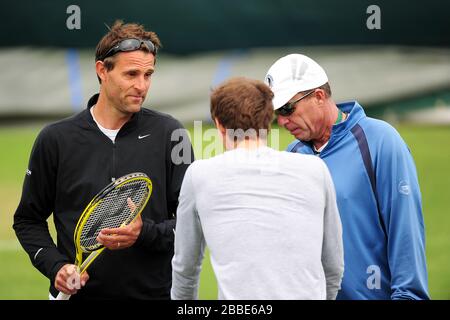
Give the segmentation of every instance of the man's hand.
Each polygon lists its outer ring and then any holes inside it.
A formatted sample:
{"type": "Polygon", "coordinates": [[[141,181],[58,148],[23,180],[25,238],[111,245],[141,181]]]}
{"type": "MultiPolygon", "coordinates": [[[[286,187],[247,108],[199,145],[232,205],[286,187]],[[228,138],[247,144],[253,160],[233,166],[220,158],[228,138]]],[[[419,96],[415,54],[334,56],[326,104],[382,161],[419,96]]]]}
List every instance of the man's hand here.
{"type": "MultiPolygon", "coordinates": [[[[136,241],[139,236],[142,229],[143,223],[140,214],[133,222],[128,225],[124,227],[116,228],[108,228],[102,229],[96,240],[107,248],[111,250],[115,250],[127,248],[132,246],[136,241]]],[[[136,206],[129,197],[127,201],[129,207],[132,212],[136,210],[136,206]]]]}
{"type": "Polygon", "coordinates": [[[85,285],[89,278],[88,272],[85,272],[81,275],[79,274],[77,266],[72,264],[66,264],[59,270],[56,276],[54,284],[55,288],[59,291],[63,293],[71,295],[76,294],[78,290],[82,288],[85,285]]]}

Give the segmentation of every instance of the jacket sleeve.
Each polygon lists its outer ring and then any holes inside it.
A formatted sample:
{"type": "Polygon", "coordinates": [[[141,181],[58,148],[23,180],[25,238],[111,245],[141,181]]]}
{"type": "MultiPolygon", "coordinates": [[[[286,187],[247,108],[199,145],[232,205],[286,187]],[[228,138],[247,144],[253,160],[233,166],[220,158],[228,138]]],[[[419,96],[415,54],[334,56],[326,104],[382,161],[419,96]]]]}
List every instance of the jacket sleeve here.
{"type": "Polygon", "coordinates": [[[171,298],[174,300],[192,300],[198,298],[199,278],[205,247],[205,242],[195,202],[195,192],[191,177],[192,167],[186,173],[180,195],[180,200],[177,212],[177,225],[175,237],[175,251],[172,263],[172,281],[171,298]]]}
{"type": "Polygon", "coordinates": [[[391,276],[391,299],[429,299],[427,269],[426,265],[424,225],[422,210],[421,196],[415,164],[408,148],[398,133],[393,129],[383,139],[383,143],[378,147],[375,168],[377,183],[377,191],[380,203],[380,209],[387,233],[387,250],[388,260],[391,276]]]}
{"type": "Polygon", "coordinates": [[[325,164],[323,162],[323,167],[326,197],[324,216],[324,220],[322,252],[322,264],[326,279],[326,300],[335,300],[340,287],[344,270],[344,258],[342,232],[342,227],[336,200],[336,195],[334,185],[330,174],[325,164]]]}
{"type": "Polygon", "coordinates": [[[194,156],[190,140],[186,130],[177,121],[177,126],[169,135],[170,141],[169,146],[166,152],[166,179],[167,219],[157,224],[152,220],[148,218],[143,218],[143,227],[136,244],[155,251],[169,251],[173,249],[174,244],[175,216],[178,204],[178,199],[182,182],[186,171],[188,167],[194,160],[194,156]]]}
{"type": "Polygon", "coordinates": [[[37,138],[33,147],[30,158],[27,172],[25,176],[21,199],[17,209],[14,215],[14,222],[13,227],[19,241],[29,256],[33,265],[44,275],[53,282],[57,272],[62,265],[69,262],[69,258],[60,253],[52,239],[48,227],[47,220],[54,210],[55,196],[55,189],[57,166],[57,146],[53,141],[48,128],[44,128],[37,138]]]}

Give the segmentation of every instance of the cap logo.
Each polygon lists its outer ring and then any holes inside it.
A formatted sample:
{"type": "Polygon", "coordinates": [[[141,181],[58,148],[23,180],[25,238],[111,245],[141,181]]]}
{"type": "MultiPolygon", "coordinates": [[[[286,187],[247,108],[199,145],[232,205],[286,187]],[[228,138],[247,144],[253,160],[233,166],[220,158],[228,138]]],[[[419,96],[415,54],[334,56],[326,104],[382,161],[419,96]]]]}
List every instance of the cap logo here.
{"type": "Polygon", "coordinates": [[[265,79],[269,87],[272,88],[273,86],[273,79],[271,75],[269,73],[266,77],[266,79],[265,79]]]}

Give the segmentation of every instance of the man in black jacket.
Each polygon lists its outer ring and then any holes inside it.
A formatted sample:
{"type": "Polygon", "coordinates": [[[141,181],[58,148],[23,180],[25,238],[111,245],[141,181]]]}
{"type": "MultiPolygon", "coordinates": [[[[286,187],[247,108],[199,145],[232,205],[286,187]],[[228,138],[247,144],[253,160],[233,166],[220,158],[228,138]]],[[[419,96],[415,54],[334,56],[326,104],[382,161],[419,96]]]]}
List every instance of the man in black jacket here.
{"type": "Polygon", "coordinates": [[[17,237],[28,254],[34,266],[50,280],[50,298],[56,297],[58,291],[73,295],[72,299],[115,299],[120,298],[143,299],[169,299],[171,283],[171,259],[173,255],[174,219],[181,183],[188,165],[193,159],[192,147],[181,124],[170,116],[141,107],[149,89],[160,42],[156,34],[146,30],[139,24],[126,24],[118,20],[97,46],[95,67],[100,84],[100,92],[89,100],[87,109],[71,117],[49,125],[41,131],[34,144],[24,182],[22,197],[14,217],[14,227],[17,237]],[[73,233],[80,214],[95,194],[110,182],[119,177],[132,172],[144,172],[151,178],[153,186],[152,196],[141,217],[115,234],[100,234],[99,239],[107,249],[89,268],[79,280],[83,289],[69,285],[75,270],[73,263],[75,256],[73,233]],[[53,213],[57,234],[57,246],[49,234],[47,219],[53,213]],[[175,154],[173,150],[175,146],[182,151],[175,154]],[[179,161],[188,157],[189,161],[179,161]]]}

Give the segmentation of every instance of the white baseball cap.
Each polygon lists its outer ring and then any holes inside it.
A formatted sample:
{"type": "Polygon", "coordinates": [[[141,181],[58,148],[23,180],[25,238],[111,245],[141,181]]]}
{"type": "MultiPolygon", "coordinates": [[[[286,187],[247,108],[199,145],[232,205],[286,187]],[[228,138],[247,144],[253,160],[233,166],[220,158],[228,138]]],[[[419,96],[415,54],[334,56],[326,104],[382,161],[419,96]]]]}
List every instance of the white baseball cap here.
{"type": "Polygon", "coordinates": [[[310,58],[301,54],[290,54],[279,59],[271,66],[266,75],[265,81],[274,93],[273,104],[275,110],[281,107],[286,103],[294,96],[298,93],[304,91],[314,89],[323,85],[328,82],[328,78],[324,70],[320,65],[310,58]]]}

